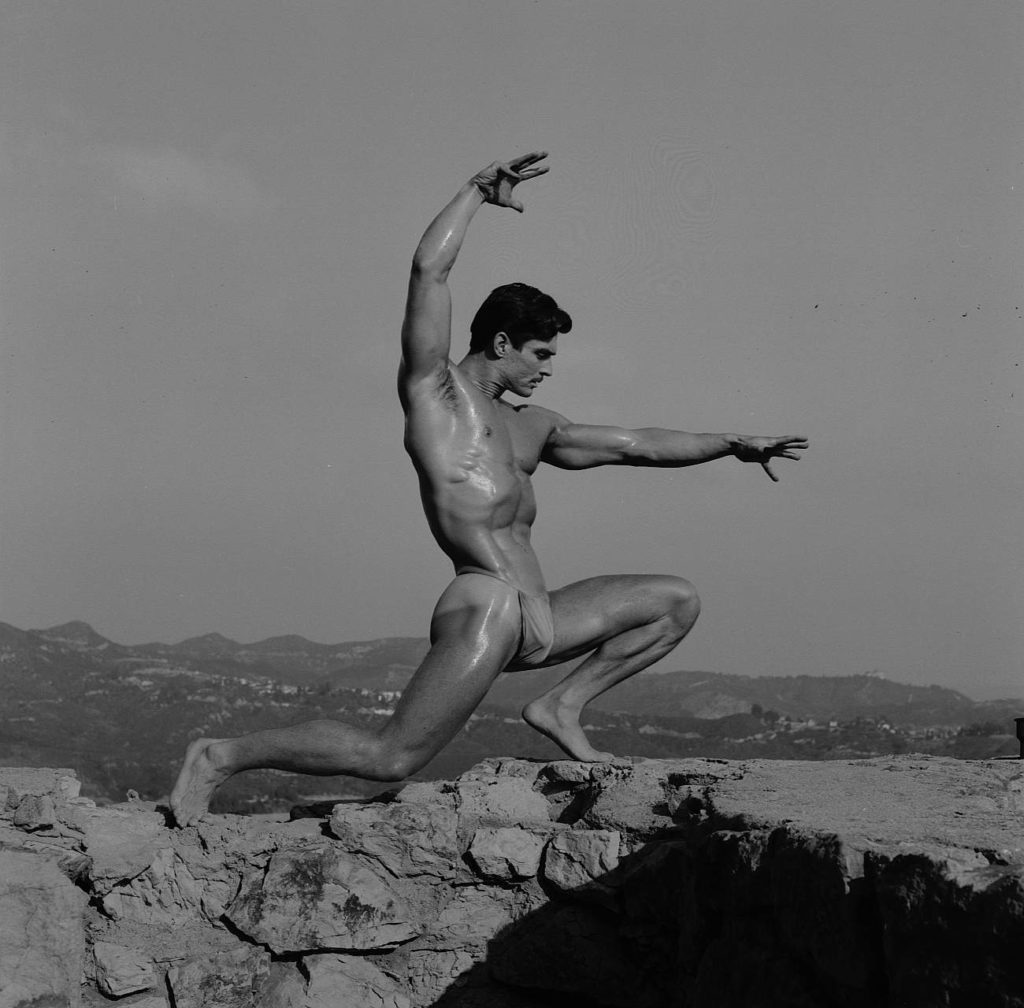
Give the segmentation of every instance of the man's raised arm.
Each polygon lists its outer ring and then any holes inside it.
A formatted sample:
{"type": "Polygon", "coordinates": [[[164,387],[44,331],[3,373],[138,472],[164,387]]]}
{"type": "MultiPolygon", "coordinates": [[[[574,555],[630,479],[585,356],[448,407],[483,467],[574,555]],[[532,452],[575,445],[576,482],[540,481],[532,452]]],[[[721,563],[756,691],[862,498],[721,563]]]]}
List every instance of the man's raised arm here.
{"type": "Polygon", "coordinates": [[[418,246],[413,259],[402,337],[402,381],[413,382],[430,374],[447,363],[450,349],[451,301],[447,278],[459,252],[470,222],[482,203],[486,202],[523,211],[522,203],[512,197],[512,191],[519,182],[547,173],[548,167],[533,167],[546,156],[546,152],[534,152],[506,162],[496,162],[474,175],[429,225],[418,246]]]}
{"type": "Polygon", "coordinates": [[[542,457],[546,462],[565,469],[580,469],[603,465],[625,465],[659,467],[684,467],[728,456],[737,457],[740,461],[758,463],[774,482],[779,480],[769,465],[774,458],[800,459],[796,452],[808,448],[808,439],[798,436],[767,437],[746,435],[694,433],[656,428],[630,430],[616,427],[576,424],[560,418],[550,434],[542,457]]]}

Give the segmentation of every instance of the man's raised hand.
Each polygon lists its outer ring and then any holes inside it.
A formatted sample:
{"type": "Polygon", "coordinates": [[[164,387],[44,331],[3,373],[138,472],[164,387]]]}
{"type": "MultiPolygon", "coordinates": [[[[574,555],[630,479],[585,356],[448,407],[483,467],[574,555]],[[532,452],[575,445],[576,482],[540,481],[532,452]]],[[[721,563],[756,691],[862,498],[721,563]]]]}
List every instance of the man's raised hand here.
{"type": "Polygon", "coordinates": [[[770,462],[777,457],[798,460],[802,457],[795,452],[809,447],[808,439],[797,436],[763,437],[740,436],[739,441],[733,448],[733,453],[740,461],[759,463],[772,481],[778,482],[778,478],[770,467],[770,462]]]}
{"type": "Polygon", "coordinates": [[[523,204],[512,196],[512,191],[518,183],[540,176],[550,169],[546,166],[534,167],[536,163],[547,157],[547,152],[541,151],[522,155],[507,162],[495,162],[474,175],[470,182],[481,194],[486,202],[499,206],[510,207],[520,213],[524,210],[523,204]]]}

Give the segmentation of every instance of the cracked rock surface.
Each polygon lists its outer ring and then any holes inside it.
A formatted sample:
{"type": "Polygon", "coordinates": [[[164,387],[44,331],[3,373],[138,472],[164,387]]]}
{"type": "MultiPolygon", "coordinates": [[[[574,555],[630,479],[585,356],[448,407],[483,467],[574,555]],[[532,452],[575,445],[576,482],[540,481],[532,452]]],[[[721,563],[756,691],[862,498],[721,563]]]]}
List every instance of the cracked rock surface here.
{"type": "Polygon", "coordinates": [[[599,764],[490,759],[451,782],[412,783],[387,799],[337,803],[324,818],[212,816],[185,830],[169,829],[162,811],[142,801],[101,808],[81,796],[71,770],[0,768],[0,1008],[87,1008],[115,1003],[133,1008],[427,1008],[540,1008],[547,1005],[647,1008],[1024,1008],[1024,763],[903,756],[836,762],[653,760],[599,764]]]}

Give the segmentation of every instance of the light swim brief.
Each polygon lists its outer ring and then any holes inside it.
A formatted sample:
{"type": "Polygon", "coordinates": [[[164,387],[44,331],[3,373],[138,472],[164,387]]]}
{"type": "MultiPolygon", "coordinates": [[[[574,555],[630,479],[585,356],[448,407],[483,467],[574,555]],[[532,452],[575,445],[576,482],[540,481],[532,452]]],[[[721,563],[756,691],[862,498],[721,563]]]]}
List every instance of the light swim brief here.
{"type": "Polygon", "coordinates": [[[548,595],[533,596],[518,591],[521,613],[522,637],[519,650],[514,661],[515,666],[533,667],[541,665],[550,653],[554,640],[554,626],[548,595]]]}
{"type": "Polygon", "coordinates": [[[540,667],[548,656],[554,643],[554,627],[548,594],[530,595],[516,588],[494,573],[481,569],[462,569],[457,572],[457,576],[477,574],[492,578],[504,585],[517,594],[521,613],[521,638],[519,648],[509,667],[520,668],[540,667]]]}

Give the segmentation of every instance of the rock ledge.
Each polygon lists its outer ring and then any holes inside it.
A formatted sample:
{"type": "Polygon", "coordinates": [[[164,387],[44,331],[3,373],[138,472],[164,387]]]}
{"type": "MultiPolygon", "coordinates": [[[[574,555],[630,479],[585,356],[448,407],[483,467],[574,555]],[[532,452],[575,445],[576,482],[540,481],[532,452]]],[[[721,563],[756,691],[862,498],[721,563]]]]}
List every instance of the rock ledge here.
{"type": "Polygon", "coordinates": [[[1011,760],[972,762],[909,756],[829,763],[693,760],[593,764],[491,759],[451,782],[411,783],[390,800],[338,803],[326,817],[293,812],[294,818],[212,816],[186,831],[167,828],[163,812],[142,801],[101,808],[80,796],[71,770],[0,768],[0,1008],[119,1005],[135,1008],[421,1008],[539,1008],[546,1005],[639,1008],[941,1008],[1024,1008],[1024,763],[1011,760]]]}

